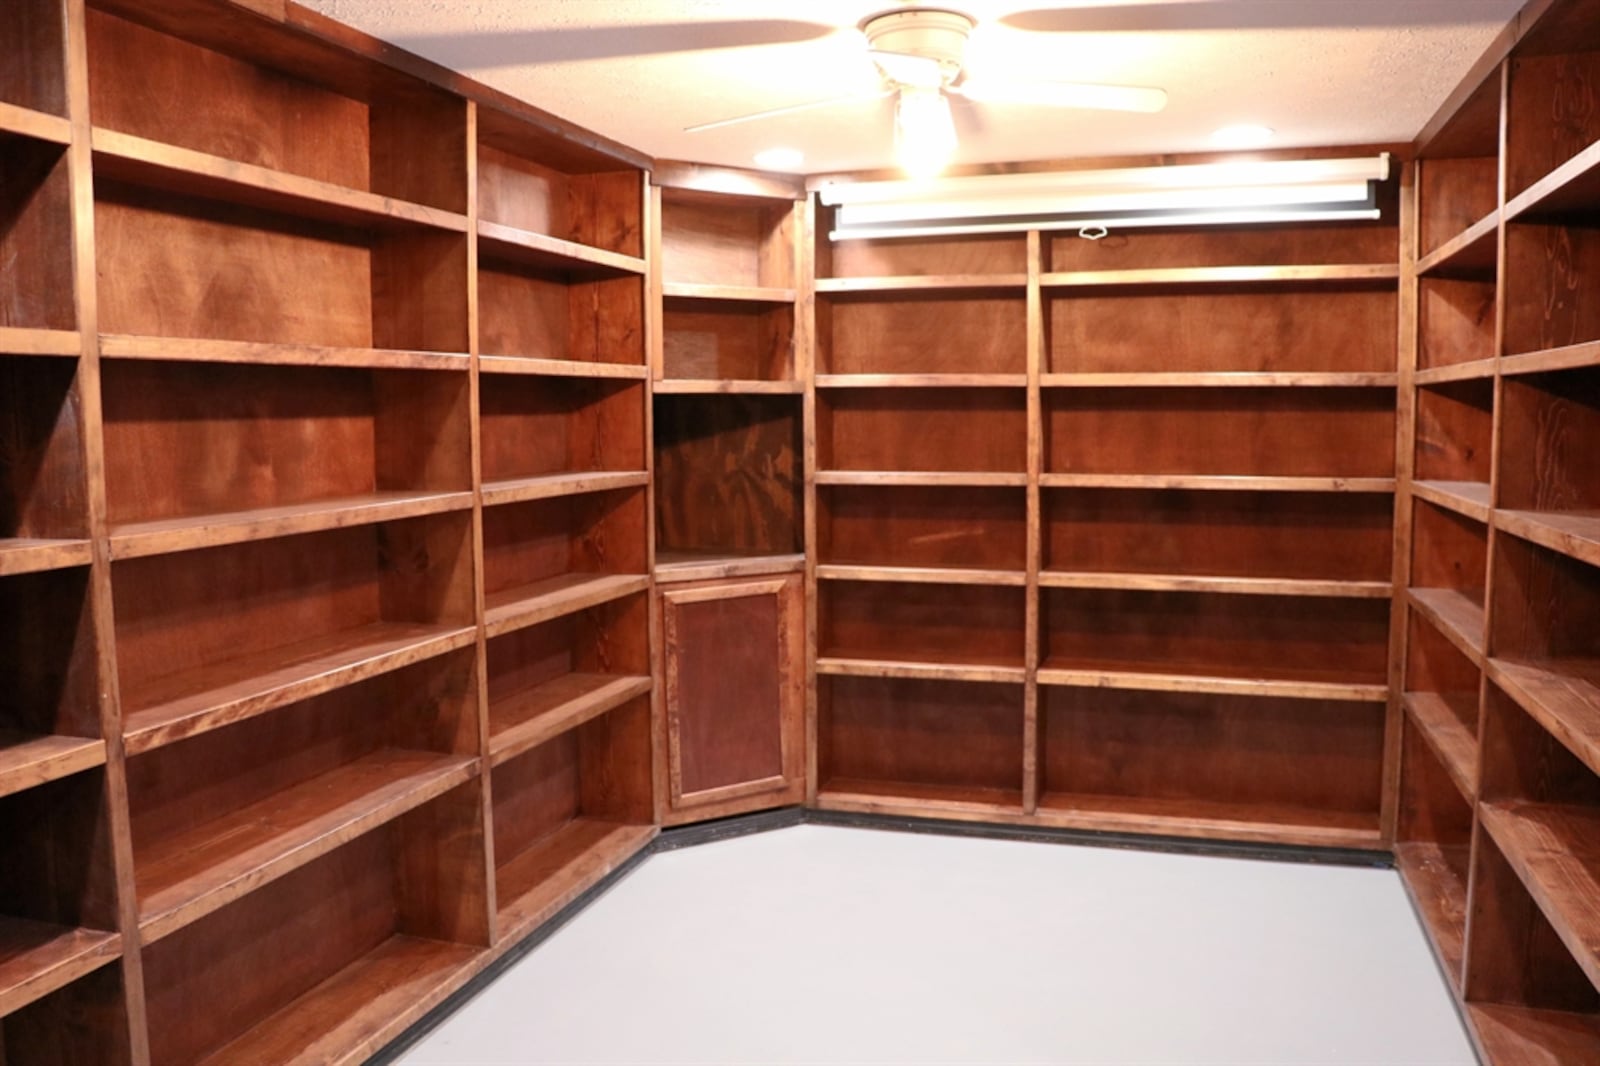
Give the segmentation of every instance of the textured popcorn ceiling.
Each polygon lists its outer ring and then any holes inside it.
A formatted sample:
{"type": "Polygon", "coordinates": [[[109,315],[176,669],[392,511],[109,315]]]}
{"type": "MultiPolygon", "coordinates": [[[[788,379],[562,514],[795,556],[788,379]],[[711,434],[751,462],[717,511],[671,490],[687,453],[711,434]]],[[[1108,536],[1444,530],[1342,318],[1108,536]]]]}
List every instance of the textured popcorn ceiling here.
{"type": "MultiPolygon", "coordinates": [[[[1083,33],[1026,32],[998,20],[1025,9],[1095,5],[1102,15],[1109,0],[947,0],[980,20],[970,62],[1046,78],[1160,86],[1171,94],[1167,110],[1154,116],[955,102],[962,163],[1204,150],[1214,129],[1237,122],[1263,123],[1278,130],[1277,147],[1406,141],[1413,137],[1519,7],[1522,0],[1164,0],[1151,9],[1192,24],[1214,16],[1235,28],[1083,33]],[[1236,28],[1263,15],[1298,28],[1236,28]]],[[[864,16],[897,6],[893,0],[301,0],[304,5],[395,43],[653,156],[750,167],[759,149],[780,145],[803,150],[805,173],[892,165],[891,107],[886,101],[853,103],[699,134],[684,134],[685,125],[872,88],[877,79],[856,26],[864,16]],[[755,32],[779,42],[740,46],[755,32]]],[[[1121,0],[1124,8],[1153,0],[1121,0]]]]}

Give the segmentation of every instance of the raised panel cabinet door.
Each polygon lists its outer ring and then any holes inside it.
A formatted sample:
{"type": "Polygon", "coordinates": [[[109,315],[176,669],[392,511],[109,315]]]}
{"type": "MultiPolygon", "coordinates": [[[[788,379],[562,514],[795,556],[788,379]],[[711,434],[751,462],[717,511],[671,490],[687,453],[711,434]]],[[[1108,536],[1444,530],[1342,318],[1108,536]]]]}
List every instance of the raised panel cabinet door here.
{"type": "Polygon", "coordinates": [[[801,640],[803,625],[800,578],[792,577],[697,584],[662,590],[661,597],[664,644],[664,705],[666,718],[668,811],[693,813],[670,822],[716,817],[798,801],[803,787],[801,760],[802,701],[801,640]]]}

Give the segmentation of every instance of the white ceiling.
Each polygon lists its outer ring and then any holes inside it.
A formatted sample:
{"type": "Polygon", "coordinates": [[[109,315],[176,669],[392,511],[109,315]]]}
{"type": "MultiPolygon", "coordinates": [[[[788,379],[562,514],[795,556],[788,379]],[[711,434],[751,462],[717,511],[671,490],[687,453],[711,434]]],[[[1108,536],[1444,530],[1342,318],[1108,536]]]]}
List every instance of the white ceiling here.
{"type": "MultiPolygon", "coordinates": [[[[1154,116],[955,102],[961,147],[957,162],[978,163],[1207,150],[1214,129],[1247,121],[1274,127],[1281,147],[1409,141],[1522,4],[1522,0],[949,0],[944,4],[979,18],[968,63],[1036,77],[1163,87],[1171,94],[1167,110],[1154,116]],[[1134,32],[1030,32],[1004,24],[1002,18],[1038,8],[1090,8],[1074,18],[1138,19],[1167,28],[1134,32]]],[[[889,0],[411,0],[301,0],[306,6],[393,42],[578,124],[656,157],[749,167],[755,151],[779,145],[801,149],[806,173],[892,166],[892,107],[886,100],[852,103],[695,134],[682,132],[686,125],[873,88],[878,79],[856,26],[866,15],[907,5],[889,0]],[[747,46],[752,34],[781,42],[747,46]]]]}

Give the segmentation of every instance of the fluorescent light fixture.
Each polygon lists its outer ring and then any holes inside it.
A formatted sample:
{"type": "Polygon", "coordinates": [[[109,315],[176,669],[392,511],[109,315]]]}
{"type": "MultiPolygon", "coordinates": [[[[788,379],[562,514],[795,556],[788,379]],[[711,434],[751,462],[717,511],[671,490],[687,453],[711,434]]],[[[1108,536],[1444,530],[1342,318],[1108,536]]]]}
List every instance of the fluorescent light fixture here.
{"type": "Polygon", "coordinates": [[[1387,153],[1366,158],[1236,162],[1092,171],[982,175],[918,181],[826,182],[818,189],[822,204],[837,207],[832,240],[1040,230],[1116,229],[1379,218],[1376,184],[1390,178],[1391,158],[1387,153]]]}
{"type": "Polygon", "coordinates": [[[800,150],[787,147],[773,147],[754,154],[753,161],[760,169],[781,172],[788,172],[796,170],[803,164],[804,156],[800,150]]]}
{"type": "Polygon", "coordinates": [[[957,137],[948,100],[940,89],[924,89],[907,86],[901,88],[896,105],[895,133],[898,157],[904,170],[914,179],[931,179],[946,167],[955,153],[957,137]]]}
{"type": "Polygon", "coordinates": [[[1218,147],[1237,150],[1263,147],[1271,142],[1276,132],[1268,126],[1256,124],[1237,124],[1221,128],[1212,134],[1211,141],[1218,147]]]}

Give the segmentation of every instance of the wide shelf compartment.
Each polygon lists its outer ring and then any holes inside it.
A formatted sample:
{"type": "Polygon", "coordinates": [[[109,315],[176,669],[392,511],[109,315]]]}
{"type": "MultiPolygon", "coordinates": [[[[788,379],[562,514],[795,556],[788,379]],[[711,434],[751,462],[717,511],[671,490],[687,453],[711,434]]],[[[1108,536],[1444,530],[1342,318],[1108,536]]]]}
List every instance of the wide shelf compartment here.
{"type": "Polygon", "coordinates": [[[0,63],[0,103],[12,108],[61,117],[66,116],[66,24],[60,0],[16,0],[7,8],[8,53],[4,63],[0,63]]]}
{"type": "Polygon", "coordinates": [[[1500,504],[1504,511],[1496,516],[1497,526],[1548,548],[1600,566],[1600,471],[1593,460],[1600,443],[1600,366],[1583,369],[1510,378],[1504,382],[1500,474],[1500,504]]]}
{"type": "Polygon", "coordinates": [[[268,711],[471,643],[474,616],[470,515],[460,513],[117,562],[112,572],[125,742],[130,754],[268,711]]]}
{"type": "Polygon", "coordinates": [[[803,447],[800,403],[792,396],[656,396],[654,403],[655,524],[657,552],[784,555],[802,551],[804,534],[803,447]]]}
{"type": "Polygon", "coordinates": [[[377,1051],[466,981],[489,941],[480,782],[473,781],[350,841],[144,948],[143,961],[152,1060],[171,1064],[357,1060],[377,1051]],[[191,1008],[199,1000],[213,1008],[198,1014],[191,1008]]]}
{"type": "Polygon", "coordinates": [[[643,472],[646,468],[645,439],[645,387],[641,381],[590,378],[496,375],[482,379],[480,398],[481,467],[485,495],[549,482],[543,480],[553,475],[643,472]]]}
{"type": "Polygon", "coordinates": [[[1117,685],[1118,674],[1142,680],[1139,687],[1156,688],[1164,677],[1173,688],[1187,688],[1184,678],[1217,680],[1225,691],[1230,681],[1262,686],[1263,693],[1361,701],[1381,698],[1386,678],[1389,604],[1381,600],[1276,597],[1198,592],[1049,588],[1041,591],[1041,682],[1065,685],[1117,685]]]}
{"type": "Polygon", "coordinates": [[[1387,586],[1392,573],[1393,501],[1381,495],[1129,489],[1050,489],[1043,494],[1043,565],[1047,574],[1166,576],[1179,579],[1235,579],[1264,582],[1343,582],[1368,587],[1387,586]]]}
{"type": "Polygon", "coordinates": [[[663,300],[662,349],[662,373],[665,379],[678,381],[763,382],[790,382],[795,378],[795,319],[793,301],[782,302],[729,298],[703,298],[668,295],[663,300]]]}
{"type": "Polygon", "coordinates": [[[558,734],[494,767],[491,781],[497,907],[497,937],[513,943],[631,857],[653,838],[649,698],[638,697],[558,734]]]}
{"type": "Polygon", "coordinates": [[[638,592],[600,605],[563,615],[541,624],[515,630],[490,640],[487,645],[489,750],[496,765],[568,730],[650,691],[652,682],[649,658],[647,597],[638,592]]]}
{"type": "Polygon", "coordinates": [[[1202,389],[1085,389],[1052,390],[1045,398],[1046,469],[1053,474],[1106,475],[1172,475],[1349,478],[1385,478],[1394,475],[1394,392],[1384,389],[1301,389],[1280,388],[1202,389]]]}
{"type": "Polygon", "coordinates": [[[1027,470],[1027,398],[1024,390],[935,388],[910,390],[834,390],[817,398],[817,453],[819,470],[1024,475],[1027,470]]]}
{"type": "Polygon", "coordinates": [[[467,782],[476,773],[477,731],[473,655],[463,650],[301,702],[129,759],[128,782],[136,893],[141,937],[145,945],[160,939],[467,782]]]}
{"type": "Polygon", "coordinates": [[[1024,686],[906,678],[825,677],[818,683],[818,745],[819,805],[826,809],[881,810],[910,807],[957,817],[1022,812],[1024,686]]]}
{"type": "Polygon", "coordinates": [[[639,275],[586,264],[550,263],[525,253],[513,258],[501,245],[482,242],[478,271],[480,352],[501,370],[526,360],[536,365],[548,361],[598,366],[644,366],[645,360],[643,321],[644,279],[639,275]]]}
{"type": "Polygon", "coordinates": [[[1509,356],[1565,349],[1600,342],[1600,312],[1579,295],[1600,266],[1600,233],[1588,219],[1582,225],[1539,224],[1515,221],[1507,226],[1505,286],[1505,354],[1509,356]]]}
{"type": "Polygon", "coordinates": [[[970,569],[1022,572],[1027,564],[1027,503],[1024,492],[1015,488],[958,488],[845,486],[829,486],[816,497],[819,567],[877,568],[970,569]]]}
{"type": "Polygon", "coordinates": [[[1099,240],[1085,239],[1075,230],[1042,233],[1043,266],[1046,273],[1123,272],[1174,269],[1273,267],[1287,263],[1317,268],[1349,265],[1392,266],[1398,259],[1399,235],[1394,220],[1395,195],[1392,187],[1380,191],[1383,219],[1374,222],[1360,221],[1321,222],[1313,224],[1277,224],[1220,230],[1200,227],[1119,229],[1099,240]]]}
{"type": "Polygon", "coordinates": [[[112,361],[103,368],[107,506],[114,558],[125,558],[387,521],[471,506],[470,390],[467,374],[143,361],[112,361]]]}
{"type": "Polygon", "coordinates": [[[1600,76],[1600,42],[1595,41],[1587,10],[1580,4],[1570,13],[1557,13],[1536,26],[1544,40],[1524,46],[1510,62],[1508,98],[1506,105],[1506,196],[1512,203],[1600,141],[1600,120],[1587,105],[1595,77],[1600,76]]]}
{"type": "Polygon", "coordinates": [[[821,295],[817,301],[817,371],[823,375],[980,373],[1023,375],[1027,368],[1027,304],[1022,293],[942,290],[928,293],[821,295]]]}
{"type": "Polygon", "coordinates": [[[1420,373],[1439,372],[1445,368],[1478,365],[1496,356],[1496,286],[1494,280],[1430,277],[1423,277],[1419,283],[1417,364],[1420,373]]]}
{"type": "Polygon", "coordinates": [[[1362,703],[1186,693],[1050,687],[1040,691],[1040,821],[1108,831],[1215,837],[1336,847],[1377,847],[1382,768],[1384,708],[1381,701],[1362,703]]]}
{"type": "MultiPolygon", "coordinates": [[[[0,341],[11,331],[56,331],[52,334],[63,339],[77,328],[72,263],[71,195],[66,149],[60,144],[0,130],[0,214],[7,222],[0,234],[0,258],[8,267],[0,277],[0,341]]],[[[36,344],[46,337],[34,334],[36,344]]]]}
{"type": "Polygon", "coordinates": [[[1252,286],[1247,284],[1187,285],[1180,283],[1135,285],[1113,291],[1051,290],[1046,293],[1046,371],[1054,373],[1112,373],[1150,370],[1152,353],[1160,353],[1161,371],[1393,372],[1396,366],[1396,287],[1393,280],[1361,283],[1252,286]]]}
{"type": "Polygon", "coordinates": [[[1020,670],[1024,664],[1024,589],[984,585],[889,582],[827,581],[819,589],[818,657],[871,664],[926,664],[958,671],[962,668],[1020,670]]]}
{"type": "Polygon", "coordinates": [[[1478,739],[1481,672],[1477,664],[1430,621],[1411,611],[1407,615],[1408,633],[1403,700],[1404,709],[1417,736],[1429,746],[1450,777],[1465,802],[1476,802],[1480,758],[1478,739]]]}
{"type": "Polygon", "coordinates": [[[797,203],[790,199],[702,192],[683,188],[660,188],[661,270],[664,283],[669,286],[684,284],[751,289],[792,290],[796,284],[797,203]]]}

